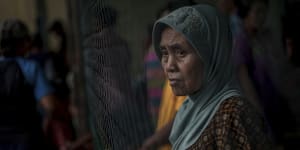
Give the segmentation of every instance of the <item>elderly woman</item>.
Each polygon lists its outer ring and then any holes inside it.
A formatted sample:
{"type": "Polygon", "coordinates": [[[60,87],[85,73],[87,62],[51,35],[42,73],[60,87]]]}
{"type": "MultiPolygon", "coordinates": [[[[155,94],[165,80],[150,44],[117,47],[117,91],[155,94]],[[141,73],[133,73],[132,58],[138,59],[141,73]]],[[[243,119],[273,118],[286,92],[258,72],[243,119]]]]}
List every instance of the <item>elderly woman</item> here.
{"type": "Polygon", "coordinates": [[[253,149],[271,149],[271,141],[268,135],[267,125],[251,104],[247,102],[241,93],[233,74],[233,68],[231,60],[231,48],[232,40],[227,18],[221,14],[213,7],[209,5],[198,5],[190,7],[183,7],[158,20],[155,24],[153,31],[153,40],[156,52],[161,61],[165,73],[170,82],[173,92],[177,95],[189,95],[183,104],[176,115],[169,139],[172,145],[173,149],[253,149]]]}

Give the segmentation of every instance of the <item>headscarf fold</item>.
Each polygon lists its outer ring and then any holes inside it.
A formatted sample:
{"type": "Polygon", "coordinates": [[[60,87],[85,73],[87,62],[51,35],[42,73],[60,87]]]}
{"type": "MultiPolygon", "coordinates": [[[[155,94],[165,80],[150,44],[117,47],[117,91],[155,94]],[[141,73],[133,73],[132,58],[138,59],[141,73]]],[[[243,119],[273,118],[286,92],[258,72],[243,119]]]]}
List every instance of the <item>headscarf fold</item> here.
{"type": "Polygon", "coordinates": [[[240,96],[240,90],[233,73],[233,67],[231,57],[232,41],[228,18],[219,12],[212,6],[204,4],[200,4],[198,5],[179,8],[168,15],[156,21],[153,31],[153,40],[156,52],[159,58],[162,56],[160,50],[161,33],[166,27],[170,27],[174,30],[182,34],[186,39],[196,50],[204,65],[203,80],[201,87],[196,93],[189,95],[187,100],[185,101],[176,115],[172,130],[169,139],[172,145],[173,149],[187,149],[195,143],[209,123],[223,101],[233,96],[240,96]]]}

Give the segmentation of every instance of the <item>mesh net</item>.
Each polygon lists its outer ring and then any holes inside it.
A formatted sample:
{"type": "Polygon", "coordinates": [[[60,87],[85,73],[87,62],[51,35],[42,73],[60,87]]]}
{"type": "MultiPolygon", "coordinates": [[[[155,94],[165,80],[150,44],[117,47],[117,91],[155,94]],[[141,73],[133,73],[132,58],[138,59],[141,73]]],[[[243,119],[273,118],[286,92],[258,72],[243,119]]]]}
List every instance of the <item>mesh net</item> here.
{"type": "Polygon", "coordinates": [[[93,135],[95,145],[95,149],[137,149],[147,137],[151,134],[153,130],[147,110],[146,106],[145,96],[142,92],[143,86],[137,87],[133,87],[132,76],[130,69],[131,63],[131,52],[126,41],[123,39],[115,29],[115,25],[117,17],[116,11],[112,7],[108,7],[107,2],[102,0],[88,0],[80,3],[82,15],[80,13],[80,27],[82,35],[84,75],[88,104],[90,125],[93,135]]]}

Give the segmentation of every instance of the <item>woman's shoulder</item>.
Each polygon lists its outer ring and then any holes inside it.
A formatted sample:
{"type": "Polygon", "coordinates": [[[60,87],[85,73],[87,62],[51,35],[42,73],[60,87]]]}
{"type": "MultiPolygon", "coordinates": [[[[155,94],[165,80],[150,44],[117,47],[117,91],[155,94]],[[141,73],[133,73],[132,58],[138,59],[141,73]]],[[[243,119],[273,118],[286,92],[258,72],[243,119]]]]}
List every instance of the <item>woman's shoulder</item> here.
{"type": "Polygon", "coordinates": [[[257,109],[250,101],[243,97],[237,96],[233,96],[223,101],[220,105],[215,115],[216,116],[223,116],[225,115],[230,116],[231,120],[238,120],[245,121],[245,119],[257,120],[254,122],[261,122],[261,120],[264,120],[263,115],[260,110],[257,109]]]}
{"type": "Polygon", "coordinates": [[[238,96],[235,96],[228,98],[221,103],[217,113],[222,113],[220,114],[228,113],[226,114],[231,113],[240,113],[246,109],[252,109],[251,104],[245,100],[245,98],[238,96]]]}
{"type": "Polygon", "coordinates": [[[234,125],[242,123],[242,124],[246,121],[243,119],[248,118],[255,118],[255,116],[258,116],[257,111],[254,110],[254,109],[245,98],[238,96],[234,96],[228,98],[221,103],[210,122],[210,126],[213,128],[219,127],[222,128],[224,127],[229,128],[235,127],[234,125]]]}

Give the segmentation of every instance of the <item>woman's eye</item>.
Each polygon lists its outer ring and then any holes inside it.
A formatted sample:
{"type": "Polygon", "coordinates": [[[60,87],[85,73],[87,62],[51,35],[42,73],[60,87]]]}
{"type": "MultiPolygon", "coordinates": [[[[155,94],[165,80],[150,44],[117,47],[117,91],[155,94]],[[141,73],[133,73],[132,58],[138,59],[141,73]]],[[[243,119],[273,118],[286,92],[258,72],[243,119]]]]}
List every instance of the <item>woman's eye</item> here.
{"type": "Polygon", "coordinates": [[[162,58],[161,59],[162,61],[166,61],[168,57],[168,54],[167,50],[161,50],[162,58]]]}
{"type": "Polygon", "coordinates": [[[182,57],[184,57],[186,55],[186,51],[182,50],[177,50],[176,52],[177,56],[182,57]]]}
{"type": "Polygon", "coordinates": [[[163,56],[167,56],[168,54],[169,53],[165,50],[163,50],[161,51],[162,55],[163,56]]]}

